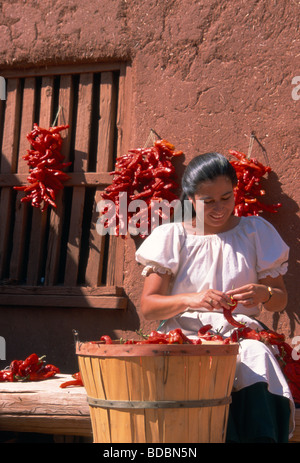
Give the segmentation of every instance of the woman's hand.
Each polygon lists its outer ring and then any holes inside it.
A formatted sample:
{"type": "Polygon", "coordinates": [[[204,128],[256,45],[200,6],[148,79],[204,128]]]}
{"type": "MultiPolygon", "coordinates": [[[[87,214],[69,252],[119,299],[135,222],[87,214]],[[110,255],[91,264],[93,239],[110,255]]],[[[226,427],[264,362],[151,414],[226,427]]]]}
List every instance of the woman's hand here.
{"type": "Polygon", "coordinates": [[[215,310],[225,308],[229,309],[231,300],[229,296],[224,293],[224,292],[212,289],[208,289],[200,292],[194,293],[190,293],[186,294],[186,304],[189,308],[194,309],[198,309],[205,308],[208,310],[215,310]]]}
{"type": "Polygon", "coordinates": [[[259,304],[263,304],[266,310],[273,312],[283,311],[287,304],[287,293],[284,282],[283,277],[280,275],[274,278],[268,276],[261,280],[256,284],[252,283],[226,292],[226,295],[232,297],[238,301],[238,303],[243,304],[245,307],[250,308],[257,306],[259,304]],[[272,291],[272,295],[270,298],[268,287],[271,287],[272,291]]]}
{"type": "Polygon", "coordinates": [[[254,307],[263,302],[267,300],[269,296],[268,290],[266,286],[261,284],[248,284],[243,286],[226,292],[226,295],[232,297],[241,304],[246,307],[250,308],[254,307]]]}
{"type": "Polygon", "coordinates": [[[229,308],[230,298],[223,292],[216,290],[210,289],[199,292],[176,294],[170,296],[169,292],[171,281],[171,277],[168,273],[162,274],[152,272],[145,279],[141,299],[141,311],[145,319],[150,320],[161,320],[175,316],[190,308],[195,310],[204,308],[210,311],[224,308],[229,308]]]}

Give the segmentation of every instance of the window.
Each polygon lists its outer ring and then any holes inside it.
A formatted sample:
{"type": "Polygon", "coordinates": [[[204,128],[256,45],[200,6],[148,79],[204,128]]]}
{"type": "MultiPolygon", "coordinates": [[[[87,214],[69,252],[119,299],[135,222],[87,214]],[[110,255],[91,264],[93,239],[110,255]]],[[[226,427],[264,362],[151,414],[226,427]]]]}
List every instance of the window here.
{"type": "Polygon", "coordinates": [[[124,116],[126,92],[126,65],[116,63],[82,67],[78,69],[61,68],[36,69],[22,73],[18,71],[2,73],[6,79],[6,100],[0,103],[0,138],[1,148],[0,181],[1,194],[0,199],[0,305],[32,306],[89,307],[117,309],[125,309],[127,301],[123,291],[123,254],[124,240],[110,235],[100,236],[96,230],[96,222],[98,218],[97,203],[101,198],[100,193],[112,181],[108,171],[113,169],[115,157],[124,153],[124,116]],[[71,177],[57,197],[57,209],[50,207],[43,213],[29,203],[21,203],[20,199],[25,193],[13,189],[14,185],[26,184],[29,172],[27,163],[21,157],[31,148],[25,135],[32,130],[34,121],[47,129],[55,120],[55,125],[70,124],[70,129],[60,133],[64,139],[62,149],[66,161],[73,162],[67,172],[71,177]]]}

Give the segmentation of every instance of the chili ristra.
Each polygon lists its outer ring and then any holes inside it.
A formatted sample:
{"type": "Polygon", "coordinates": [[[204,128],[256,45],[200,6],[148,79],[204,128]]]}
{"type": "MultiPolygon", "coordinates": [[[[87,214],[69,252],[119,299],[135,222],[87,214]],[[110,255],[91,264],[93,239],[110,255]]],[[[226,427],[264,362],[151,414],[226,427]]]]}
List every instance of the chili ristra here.
{"type": "Polygon", "coordinates": [[[237,159],[230,161],[231,164],[235,169],[238,181],[237,185],[234,189],[235,201],[235,216],[245,216],[258,215],[264,211],[274,213],[278,212],[278,208],[283,205],[280,203],[270,205],[262,203],[261,197],[265,195],[265,190],[262,189],[260,183],[262,177],[271,171],[271,166],[265,166],[256,159],[254,158],[248,158],[244,153],[234,150],[229,150],[229,154],[237,159]]]}
{"type": "MultiPolygon", "coordinates": [[[[106,187],[102,195],[102,199],[113,201],[116,207],[116,211],[115,215],[104,223],[105,229],[115,224],[115,235],[124,237],[124,234],[119,232],[125,224],[127,230],[134,217],[136,228],[144,229],[145,223],[148,227],[151,222],[151,212],[153,212],[161,218],[165,218],[161,208],[153,208],[153,201],[160,202],[163,200],[171,201],[178,198],[174,191],[178,188],[177,177],[173,163],[174,158],[183,154],[182,151],[175,150],[175,146],[166,140],[162,139],[156,141],[152,147],[146,148],[131,149],[127,153],[116,159],[115,170],[109,173],[113,176],[112,184],[106,187]],[[140,200],[145,201],[147,207],[136,213],[128,211],[128,206],[131,201],[140,200]],[[123,217],[120,211],[119,196],[121,192],[127,192],[127,218],[123,217]]],[[[140,235],[143,239],[146,235],[141,232],[140,235]]],[[[104,214],[108,211],[104,209],[104,214]]]]}
{"type": "Polygon", "coordinates": [[[26,160],[29,167],[29,175],[27,178],[28,184],[14,187],[15,190],[25,191],[26,195],[21,200],[21,202],[30,202],[32,206],[39,208],[44,212],[50,205],[55,208],[57,207],[55,202],[58,191],[63,189],[63,183],[71,177],[61,170],[71,165],[71,162],[63,162],[64,158],[60,151],[62,146],[62,139],[60,132],[69,128],[69,125],[63,125],[52,127],[48,129],[43,128],[34,123],[32,131],[27,134],[27,138],[31,145],[32,149],[27,150],[27,154],[21,157],[26,160]]]}

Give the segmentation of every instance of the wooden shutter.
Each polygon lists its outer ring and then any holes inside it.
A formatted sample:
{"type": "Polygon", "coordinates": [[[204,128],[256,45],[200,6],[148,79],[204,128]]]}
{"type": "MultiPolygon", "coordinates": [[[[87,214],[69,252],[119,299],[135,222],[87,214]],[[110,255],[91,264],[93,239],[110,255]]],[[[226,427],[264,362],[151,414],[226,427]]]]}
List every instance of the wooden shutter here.
{"type": "Polygon", "coordinates": [[[54,68],[23,73],[16,71],[5,74],[7,85],[6,101],[1,101],[0,114],[0,137],[1,147],[0,180],[1,193],[0,200],[0,305],[30,306],[91,307],[111,309],[124,309],[128,303],[123,290],[123,254],[124,240],[110,235],[101,236],[96,232],[96,223],[98,218],[97,203],[101,198],[101,191],[112,181],[108,171],[113,169],[115,157],[124,153],[124,114],[126,91],[126,65],[117,63],[112,65],[91,66],[78,69],[54,68]],[[13,186],[27,183],[28,165],[21,157],[30,147],[26,137],[36,121],[42,127],[51,127],[56,117],[55,125],[69,124],[71,128],[61,133],[64,138],[62,152],[72,164],[68,172],[71,178],[57,197],[57,209],[49,207],[47,211],[43,212],[20,200],[24,193],[14,190],[13,186]]]}

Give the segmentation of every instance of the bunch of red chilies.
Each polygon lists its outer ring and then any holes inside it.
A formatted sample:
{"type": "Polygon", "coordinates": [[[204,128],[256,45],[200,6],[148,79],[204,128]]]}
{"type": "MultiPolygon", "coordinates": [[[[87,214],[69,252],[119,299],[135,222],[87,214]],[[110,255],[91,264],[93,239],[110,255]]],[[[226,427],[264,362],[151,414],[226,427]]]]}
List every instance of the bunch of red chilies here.
{"type": "Polygon", "coordinates": [[[261,202],[261,196],[265,196],[265,190],[262,189],[260,185],[260,181],[263,176],[271,171],[270,166],[265,166],[254,158],[247,158],[245,154],[235,150],[229,150],[229,154],[238,159],[230,162],[235,169],[238,181],[236,188],[234,189],[235,199],[235,216],[247,216],[258,215],[263,211],[274,213],[278,212],[278,208],[282,206],[281,203],[270,205],[261,202]]]}
{"type": "Polygon", "coordinates": [[[35,353],[33,353],[24,360],[13,360],[8,368],[0,371],[0,382],[29,381],[39,381],[47,379],[55,375],[60,372],[59,368],[54,365],[50,364],[46,364],[44,357],[40,357],[35,353]]]}
{"type": "MultiPolygon", "coordinates": [[[[260,331],[251,328],[241,324],[241,327],[234,329],[228,337],[224,337],[219,333],[213,332],[212,325],[208,324],[199,329],[197,339],[191,339],[183,333],[180,328],[172,330],[167,333],[161,333],[153,330],[149,335],[143,335],[143,340],[135,340],[119,341],[125,344],[133,344],[137,345],[150,344],[187,344],[200,345],[205,341],[216,341],[221,344],[227,344],[236,343],[244,339],[249,339],[262,342],[270,346],[276,346],[277,354],[276,355],[281,368],[288,382],[295,403],[300,404],[300,356],[296,361],[292,354],[293,350],[289,344],[285,342],[285,337],[284,335],[268,329],[264,329],[260,331]]],[[[109,344],[114,343],[109,335],[100,336],[100,343],[109,344]]]]}
{"type": "Polygon", "coordinates": [[[22,186],[15,186],[14,189],[23,191],[27,194],[21,200],[21,202],[31,202],[32,206],[39,208],[44,211],[50,206],[57,207],[55,202],[58,190],[63,189],[63,182],[70,178],[62,169],[70,165],[72,162],[63,162],[64,157],[61,153],[62,139],[60,132],[67,129],[70,125],[64,125],[52,127],[48,129],[39,127],[38,124],[34,123],[33,130],[27,134],[27,138],[33,148],[28,150],[26,155],[22,156],[29,166],[29,175],[27,179],[30,184],[22,186]]]}
{"type": "MultiPolygon", "coordinates": [[[[183,154],[183,151],[175,151],[175,146],[163,139],[156,141],[152,147],[146,148],[130,149],[128,153],[118,158],[115,165],[116,169],[110,173],[113,177],[112,184],[105,188],[102,198],[113,202],[115,206],[116,214],[104,224],[105,229],[115,225],[115,232],[116,236],[125,236],[120,231],[122,227],[126,230],[133,216],[135,217],[136,228],[143,228],[141,224],[149,226],[151,222],[151,202],[165,200],[169,202],[179,197],[172,191],[179,186],[175,181],[177,177],[172,160],[175,157],[183,154]],[[119,203],[119,193],[127,192],[127,223],[125,224],[125,219],[120,212],[119,203]],[[130,201],[142,199],[147,204],[147,208],[142,209],[138,212],[130,212],[128,206],[130,201]]],[[[162,218],[163,214],[160,208],[156,211],[162,218]]],[[[144,238],[146,234],[140,233],[140,237],[144,238]]]]}

